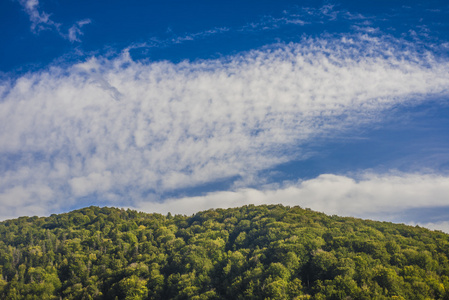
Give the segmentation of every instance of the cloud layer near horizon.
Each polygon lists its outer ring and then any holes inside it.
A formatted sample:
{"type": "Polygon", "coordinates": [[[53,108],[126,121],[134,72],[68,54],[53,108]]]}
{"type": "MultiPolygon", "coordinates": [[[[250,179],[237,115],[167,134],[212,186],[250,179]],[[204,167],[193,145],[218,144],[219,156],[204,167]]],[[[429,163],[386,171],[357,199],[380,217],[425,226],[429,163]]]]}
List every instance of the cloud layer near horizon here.
{"type": "MultiPolygon", "coordinates": [[[[357,179],[346,176],[331,174],[324,174],[312,179],[288,184],[281,187],[261,189],[244,188],[233,191],[224,191],[209,193],[203,196],[168,199],[162,203],[154,203],[142,202],[133,208],[146,211],[152,211],[165,214],[169,212],[176,214],[192,214],[196,212],[213,208],[227,208],[245,205],[280,204],[287,206],[299,206],[332,215],[349,216],[396,222],[401,211],[423,207],[447,207],[449,191],[449,177],[445,176],[414,174],[385,174],[381,175],[365,173],[357,179]]],[[[412,225],[419,224],[434,229],[439,229],[449,233],[449,222],[440,222],[426,223],[409,221],[412,225]]]]}
{"type": "Polygon", "coordinates": [[[0,202],[3,207],[3,218],[31,214],[46,214],[73,206],[87,197],[100,199],[111,205],[134,206],[138,203],[159,200],[164,193],[232,177],[249,178],[256,176],[257,172],[309,154],[301,150],[301,146],[319,136],[342,133],[349,129],[381,120],[381,113],[398,105],[413,105],[448,93],[449,79],[449,62],[435,58],[430,54],[419,54],[403,42],[360,35],[341,38],[309,39],[297,44],[279,45],[221,59],[178,63],[133,61],[126,52],[118,58],[92,58],[86,62],[64,67],[53,66],[46,70],[25,75],[12,82],[1,82],[0,87],[0,202]]]}

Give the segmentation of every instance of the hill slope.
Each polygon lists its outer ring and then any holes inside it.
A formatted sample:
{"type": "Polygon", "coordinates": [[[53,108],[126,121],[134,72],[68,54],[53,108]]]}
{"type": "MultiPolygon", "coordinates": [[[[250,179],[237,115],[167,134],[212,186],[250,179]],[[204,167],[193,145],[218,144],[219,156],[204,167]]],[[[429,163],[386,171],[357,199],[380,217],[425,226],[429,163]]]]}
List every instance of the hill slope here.
{"type": "Polygon", "coordinates": [[[240,208],[211,210],[198,213],[190,217],[142,213],[130,210],[92,207],[44,218],[24,217],[0,223],[0,299],[136,299],[346,299],[426,299],[449,299],[449,235],[416,227],[326,215],[297,207],[269,206],[246,206],[240,208]]]}

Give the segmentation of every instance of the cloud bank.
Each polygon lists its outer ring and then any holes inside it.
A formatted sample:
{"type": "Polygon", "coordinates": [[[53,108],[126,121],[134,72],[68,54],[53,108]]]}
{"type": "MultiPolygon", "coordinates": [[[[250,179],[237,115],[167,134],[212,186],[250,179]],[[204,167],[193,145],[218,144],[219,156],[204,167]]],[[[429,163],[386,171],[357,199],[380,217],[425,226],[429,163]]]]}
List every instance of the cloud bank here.
{"type": "MultiPolygon", "coordinates": [[[[193,214],[199,211],[215,208],[225,208],[238,207],[243,205],[282,204],[286,206],[299,206],[332,215],[348,216],[387,221],[397,221],[401,212],[410,209],[424,207],[448,207],[449,177],[445,176],[414,174],[386,174],[382,175],[366,174],[357,179],[346,176],[331,174],[323,174],[316,178],[289,184],[273,189],[239,189],[235,191],[224,191],[209,193],[203,196],[169,199],[161,203],[143,202],[132,208],[165,214],[169,212],[177,214],[193,214]]],[[[410,225],[418,225],[434,230],[439,230],[449,233],[449,222],[445,221],[429,222],[419,222],[407,220],[402,220],[410,225]]]]}
{"type": "Polygon", "coordinates": [[[239,189],[235,191],[226,191],[209,193],[205,196],[170,199],[162,203],[142,203],[136,208],[163,213],[169,212],[183,214],[192,214],[198,211],[214,208],[226,208],[252,204],[258,205],[265,204],[281,204],[289,206],[299,206],[330,214],[345,216],[353,216],[393,221],[398,213],[404,210],[422,207],[442,207],[448,205],[449,185],[449,177],[445,176],[416,174],[373,174],[365,173],[357,179],[346,176],[331,174],[324,174],[312,179],[288,184],[284,187],[261,189],[239,189]]]}
{"type": "Polygon", "coordinates": [[[54,66],[42,71],[27,74],[13,81],[0,83],[0,202],[3,207],[2,218],[27,214],[44,214],[61,210],[92,199],[100,199],[109,205],[137,206],[145,202],[160,201],[165,193],[229,178],[251,178],[261,171],[308,154],[301,150],[303,145],[319,136],[338,134],[357,127],[381,120],[384,112],[399,105],[413,105],[442,95],[447,96],[449,83],[448,62],[426,53],[419,53],[402,41],[365,35],[354,35],[341,38],[305,39],[300,43],[281,44],[217,60],[186,61],[179,63],[133,61],[127,52],[116,58],[93,57],[83,63],[62,67],[54,66]]]}

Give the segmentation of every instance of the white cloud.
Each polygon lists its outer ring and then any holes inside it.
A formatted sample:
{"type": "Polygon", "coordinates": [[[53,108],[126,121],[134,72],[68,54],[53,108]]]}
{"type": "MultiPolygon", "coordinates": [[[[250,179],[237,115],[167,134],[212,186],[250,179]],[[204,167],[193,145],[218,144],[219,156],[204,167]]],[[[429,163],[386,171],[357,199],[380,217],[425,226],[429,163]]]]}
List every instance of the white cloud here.
{"type": "MultiPolygon", "coordinates": [[[[214,36],[226,34],[245,34],[257,32],[263,32],[269,30],[276,30],[289,25],[302,26],[319,23],[326,23],[341,20],[356,20],[362,22],[359,25],[371,25],[369,18],[359,14],[353,14],[345,10],[339,10],[333,5],[326,4],[319,8],[303,7],[295,7],[290,10],[284,10],[280,16],[276,17],[270,15],[266,15],[257,20],[241,26],[231,27],[216,27],[206,30],[193,33],[185,33],[181,35],[175,35],[170,27],[166,32],[174,35],[169,38],[163,38],[153,37],[147,42],[135,43],[130,46],[128,50],[141,48],[168,47],[179,44],[206,39],[214,36]]],[[[367,29],[357,25],[357,29],[372,32],[371,28],[367,29]]]]}
{"type": "MultiPolygon", "coordinates": [[[[330,214],[394,221],[395,215],[404,210],[422,207],[442,207],[448,205],[449,185],[449,177],[443,176],[415,174],[388,174],[382,175],[366,174],[358,180],[345,176],[330,174],[323,174],[316,178],[291,184],[277,189],[241,189],[234,191],[213,192],[203,196],[171,199],[161,203],[155,203],[143,202],[135,206],[138,209],[150,212],[185,214],[191,214],[212,208],[228,208],[251,204],[259,205],[264,204],[281,204],[291,206],[299,206],[330,214]]],[[[438,229],[449,233],[448,222],[430,223],[413,222],[408,224],[414,225],[418,224],[431,229],[438,229]]]]}
{"type": "Polygon", "coordinates": [[[85,19],[77,22],[69,28],[68,33],[68,37],[69,41],[74,42],[81,42],[80,38],[80,35],[83,35],[83,32],[81,30],[81,29],[83,26],[91,23],[91,20],[87,19],[85,19]]]}
{"type": "Polygon", "coordinates": [[[207,60],[174,64],[167,62],[144,63],[131,60],[127,52],[117,59],[92,58],[85,62],[67,67],[52,67],[47,70],[24,75],[13,83],[2,83],[0,105],[0,154],[11,159],[0,175],[0,197],[6,198],[14,187],[47,186],[52,190],[43,201],[36,198],[36,203],[43,203],[50,212],[58,208],[57,197],[73,204],[80,197],[95,195],[101,199],[129,199],[136,202],[153,200],[144,195],[153,195],[236,176],[248,178],[260,171],[302,156],[301,145],[322,134],[341,133],[349,128],[380,120],[383,112],[396,105],[412,105],[436,95],[447,95],[449,63],[427,55],[420,55],[401,42],[359,35],[336,39],[308,39],[299,44],[279,45],[218,60],[207,60]]]}
{"type": "Polygon", "coordinates": [[[70,179],[69,183],[72,189],[72,193],[77,197],[80,197],[88,195],[94,192],[106,192],[111,189],[111,172],[108,171],[103,173],[91,173],[84,177],[78,177],[70,179]]]}
{"type": "Polygon", "coordinates": [[[449,234],[449,221],[441,221],[443,222],[427,223],[417,223],[415,222],[406,224],[409,225],[414,226],[418,225],[418,226],[427,228],[433,230],[438,230],[449,234]]]}
{"type": "MultiPolygon", "coordinates": [[[[48,199],[53,199],[55,195],[51,188],[44,185],[32,184],[23,186],[19,185],[16,185],[10,188],[3,190],[0,194],[0,201],[2,208],[0,215],[0,219],[4,220],[5,219],[26,215],[31,216],[48,214],[49,211],[47,206],[51,201],[48,199]]],[[[51,203],[53,209],[59,207],[51,203]]]]}
{"type": "Polygon", "coordinates": [[[38,33],[43,30],[54,30],[59,33],[59,35],[65,39],[67,39],[71,42],[80,42],[79,36],[84,34],[81,30],[83,26],[91,23],[91,20],[87,19],[78,21],[69,28],[67,34],[61,30],[63,24],[54,22],[50,17],[52,15],[39,9],[39,0],[17,0],[20,4],[29,17],[31,24],[31,31],[34,33],[38,33]]]}
{"type": "Polygon", "coordinates": [[[51,29],[59,29],[60,24],[53,22],[50,18],[50,14],[39,10],[39,0],[19,0],[19,2],[22,6],[29,17],[31,22],[31,30],[34,32],[38,32],[42,30],[51,29]]]}

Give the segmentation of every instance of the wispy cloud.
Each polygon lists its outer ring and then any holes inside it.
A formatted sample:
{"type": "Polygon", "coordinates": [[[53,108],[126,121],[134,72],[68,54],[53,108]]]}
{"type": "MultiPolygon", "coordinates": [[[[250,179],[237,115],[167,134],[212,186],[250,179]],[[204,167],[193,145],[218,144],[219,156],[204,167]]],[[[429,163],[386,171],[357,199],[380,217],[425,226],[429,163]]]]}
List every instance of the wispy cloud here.
{"type": "Polygon", "coordinates": [[[302,26],[315,24],[318,23],[326,23],[344,20],[350,20],[352,21],[357,20],[366,22],[370,19],[360,14],[354,14],[343,9],[339,9],[334,5],[326,4],[318,8],[306,7],[296,7],[283,11],[281,16],[277,17],[269,16],[265,16],[257,22],[254,22],[240,28],[239,31],[256,30],[270,30],[279,28],[286,25],[298,25],[302,26]]]}
{"type": "Polygon", "coordinates": [[[226,34],[245,34],[279,29],[289,25],[302,26],[318,23],[326,23],[341,20],[360,20],[359,29],[366,25],[371,25],[370,18],[364,16],[360,14],[354,14],[342,9],[340,10],[333,5],[326,4],[318,8],[304,7],[295,7],[289,10],[284,10],[279,16],[265,15],[254,21],[240,26],[228,27],[217,27],[202,31],[193,33],[174,34],[171,29],[167,31],[173,35],[168,38],[153,37],[150,41],[137,43],[127,49],[139,48],[168,47],[188,42],[203,40],[214,36],[226,34]]]}
{"type": "Polygon", "coordinates": [[[31,25],[31,31],[34,33],[38,33],[45,30],[52,30],[57,31],[59,35],[65,39],[67,39],[71,42],[80,42],[80,35],[84,35],[81,29],[84,25],[91,23],[91,20],[87,19],[79,21],[74,24],[68,29],[67,33],[63,32],[61,23],[54,22],[51,18],[51,14],[50,14],[39,9],[39,0],[18,0],[24,10],[28,15],[30,19],[31,25]]]}
{"type": "Polygon", "coordinates": [[[68,33],[68,37],[69,41],[74,42],[81,42],[80,37],[83,33],[81,30],[82,27],[86,25],[91,23],[91,21],[90,19],[86,19],[77,22],[69,28],[68,33]]]}
{"type": "Polygon", "coordinates": [[[31,30],[35,33],[44,30],[54,29],[59,30],[61,24],[53,22],[50,18],[50,14],[39,10],[39,0],[19,0],[19,2],[22,6],[29,17],[31,22],[31,30]]]}
{"type": "Polygon", "coordinates": [[[70,207],[89,196],[101,199],[112,205],[128,205],[157,200],[166,192],[233,177],[245,178],[257,175],[259,171],[307,154],[301,150],[301,146],[320,135],[343,132],[349,128],[380,121],[384,112],[396,105],[411,105],[430,99],[435,95],[447,95],[449,62],[433,57],[430,53],[420,54],[402,41],[358,35],[343,38],[305,39],[299,44],[279,45],[226,58],[174,64],[168,62],[144,63],[132,60],[126,52],[120,57],[113,59],[94,57],[85,62],[67,67],[52,67],[47,70],[24,75],[13,82],[1,82],[0,117],[0,200],[4,216],[23,214],[36,206],[44,207],[40,212],[53,212],[63,207],[70,207]]]}

